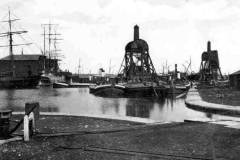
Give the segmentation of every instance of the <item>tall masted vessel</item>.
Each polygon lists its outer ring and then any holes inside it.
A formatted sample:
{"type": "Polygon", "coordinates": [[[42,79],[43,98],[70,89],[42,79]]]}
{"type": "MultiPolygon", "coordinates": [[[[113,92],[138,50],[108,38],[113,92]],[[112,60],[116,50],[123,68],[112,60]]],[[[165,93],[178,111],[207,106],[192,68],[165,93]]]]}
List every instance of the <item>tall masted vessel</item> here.
{"type": "Polygon", "coordinates": [[[56,88],[61,88],[68,87],[68,83],[70,83],[70,77],[71,73],[69,72],[63,72],[59,67],[59,63],[61,55],[60,56],[60,51],[57,46],[59,41],[63,39],[58,38],[59,35],[62,35],[56,32],[58,24],[53,24],[49,22],[48,24],[42,24],[43,30],[43,49],[42,53],[46,58],[44,62],[44,66],[43,73],[41,76],[40,83],[39,81],[39,86],[43,87],[50,86],[56,88]]]}
{"type": "Polygon", "coordinates": [[[44,56],[40,54],[38,55],[33,54],[31,55],[25,55],[22,49],[22,54],[16,55],[14,55],[13,51],[13,47],[18,46],[26,45],[30,45],[32,43],[18,44],[14,44],[13,36],[18,35],[25,33],[28,31],[13,30],[13,22],[14,22],[20,19],[10,17],[12,12],[8,11],[8,20],[2,22],[9,24],[8,25],[8,31],[4,32],[5,33],[0,33],[0,37],[4,37],[8,38],[8,45],[0,46],[1,47],[8,47],[9,49],[9,55],[1,59],[0,60],[0,88],[8,88],[6,89],[15,88],[36,88],[39,82],[42,68],[43,68],[44,56]]]}

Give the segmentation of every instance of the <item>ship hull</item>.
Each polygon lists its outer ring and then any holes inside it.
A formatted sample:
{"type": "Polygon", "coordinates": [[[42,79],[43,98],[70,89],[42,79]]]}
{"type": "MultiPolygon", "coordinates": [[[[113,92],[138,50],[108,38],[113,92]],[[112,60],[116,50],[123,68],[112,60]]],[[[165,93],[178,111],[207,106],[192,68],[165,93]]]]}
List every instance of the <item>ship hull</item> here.
{"type": "Polygon", "coordinates": [[[31,76],[27,77],[18,77],[14,78],[16,77],[2,78],[0,80],[0,89],[26,89],[37,88],[38,84],[39,84],[40,76],[31,76]]]}
{"type": "Polygon", "coordinates": [[[103,97],[120,97],[124,96],[124,89],[125,87],[120,85],[116,85],[108,84],[107,85],[91,86],[89,88],[89,92],[95,95],[103,97]]]}
{"type": "Polygon", "coordinates": [[[126,87],[125,90],[125,96],[130,97],[156,97],[161,98],[165,97],[167,92],[166,93],[166,88],[165,88],[161,86],[155,86],[157,87],[150,86],[146,86],[148,87],[133,87],[135,88],[131,87],[131,88],[126,87]]]}
{"type": "Polygon", "coordinates": [[[171,87],[170,85],[166,85],[164,86],[168,89],[167,90],[168,95],[176,95],[181,94],[189,90],[190,86],[190,82],[189,84],[177,84],[171,87]]]}
{"type": "Polygon", "coordinates": [[[163,86],[151,86],[133,85],[114,85],[108,84],[110,85],[101,85],[89,88],[91,93],[98,96],[107,97],[156,97],[161,98],[166,96],[166,88],[163,86]]]}
{"type": "Polygon", "coordinates": [[[42,76],[40,77],[39,86],[42,87],[48,87],[52,86],[52,83],[50,78],[46,76],[42,76]]]}

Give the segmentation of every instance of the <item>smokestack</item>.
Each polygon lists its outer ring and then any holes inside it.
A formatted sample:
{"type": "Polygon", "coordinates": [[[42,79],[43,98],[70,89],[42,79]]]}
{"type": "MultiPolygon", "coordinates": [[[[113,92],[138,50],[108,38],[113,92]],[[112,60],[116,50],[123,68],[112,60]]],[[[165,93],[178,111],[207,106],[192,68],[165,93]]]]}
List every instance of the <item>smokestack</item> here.
{"type": "Polygon", "coordinates": [[[139,29],[138,25],[135,25],[134,28],[134,41],[139,39],[139,29]]]}
{"type": "Polygon", "coordinates": [[[176,74],[178,70],[177,69],[177,64],[175,64],[175,72],[176,74]]]}
{"type": "Polygon", "coordinates": [[[207,46],[207,52],[210,52],[211,50],[211,43],[212,42],[208,41],[207,46]]]}

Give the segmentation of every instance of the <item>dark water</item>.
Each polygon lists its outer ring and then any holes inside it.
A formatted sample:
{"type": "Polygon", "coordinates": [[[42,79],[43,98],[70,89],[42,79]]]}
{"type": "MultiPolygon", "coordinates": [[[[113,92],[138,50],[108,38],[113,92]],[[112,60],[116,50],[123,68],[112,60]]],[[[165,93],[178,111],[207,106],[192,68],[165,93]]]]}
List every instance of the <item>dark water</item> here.
{"type": "Polygon", "coordinates": [[[131,117],[137,117],[149,119],[159,122],[180,121],[184,121],[184,119],[201,118],[209,118],[216,119],[227,118],[224,116],[219,116],[192,110],[193,109],[189,109],[185,106],[184,99],[171,99],[159,100],[139,98],[107,98],[97,97],[93,95],[89,94],[88,88],[75,88],[63,89],[41,88],[42,89],[14,90],[0,90],[0,108],[9,108],[15,111],[24,111],[24,106],[26,102],[30,102],[34,101],[40,103],[41,111],[46,112],[58,112],[71,114],[101,116],[110,116],[118,118],[131,117]]]}

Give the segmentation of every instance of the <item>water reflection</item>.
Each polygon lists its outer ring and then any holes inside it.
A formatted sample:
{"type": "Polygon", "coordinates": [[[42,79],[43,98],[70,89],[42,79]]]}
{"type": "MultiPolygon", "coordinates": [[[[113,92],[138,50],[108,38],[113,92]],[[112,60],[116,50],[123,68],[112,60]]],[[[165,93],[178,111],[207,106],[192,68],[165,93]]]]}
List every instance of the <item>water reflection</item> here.
{"type": "Polygon", "coordinates": [[[112,98],[104,100],[103,100],[101,104],[101,106],[102,114],[106,114],[111,113],[118,114],[119,112],[119,108],[120,104],[119,99],[110,99],[112,98]]]}
{"type": "Polygon", "coordinates": [[[15,91],[13,90],[8,90],[6,93],[6,100],[7,98],[6,106],[4,106],[4,108],[8,106],[12,109],[14,105],[13,100],[15,99],[13,99],[15,91]]]}
{"type": "Polygon", "coordinates": [[[153,103],[152,101],[136,99],[129,99],[127,100],[126,109],[126,115],[129,116],[136,117],[149,118],[150,116],[150,109],[151,111],[153,107],[153,103]]]}
{"type": "Polygon", "coordinates": [[[0,108],[7,108],[12,109],[15,111],[24,111],[25,103],[30,102],[40,102],[40,110],[43,112],[59,112],[71,114],[77,114],[81,115],[85,114],[89,115],[100,116],[108,115],[118,117],[135,117],[146,118],[157,121],[161,122],[168,121],[184,121],[184,119],[201,118],[219,119],[223,117],[213,114],[211,114],[193,110],[186,107],[185,104],[184,99],[168,99],[158,100],[154,99],[132,98],[107,98],[97,97],[89,93],[88,88],[72,88],[66,89],[40,88],[42,89],[22,90],[0,90],[0,108]]]}
{"type": "Polygon", "coordinates": [[[47,89],[48,88],[43,88],[45,89],[38,89],[40,90],[34,89],[24,90],[0,90],[0,108],[6,108],[11,109],[14,111],[24,111],[24,109],[25,103],[30,102],[40,102],[40,105],[43,101],[44,106],[41,106],[41,111],[46,112],[59,112],[59,107],[54,103],[49,103],[52,98],[52,97],[56,97],[61,94],[56,91],[47,89]]]}

